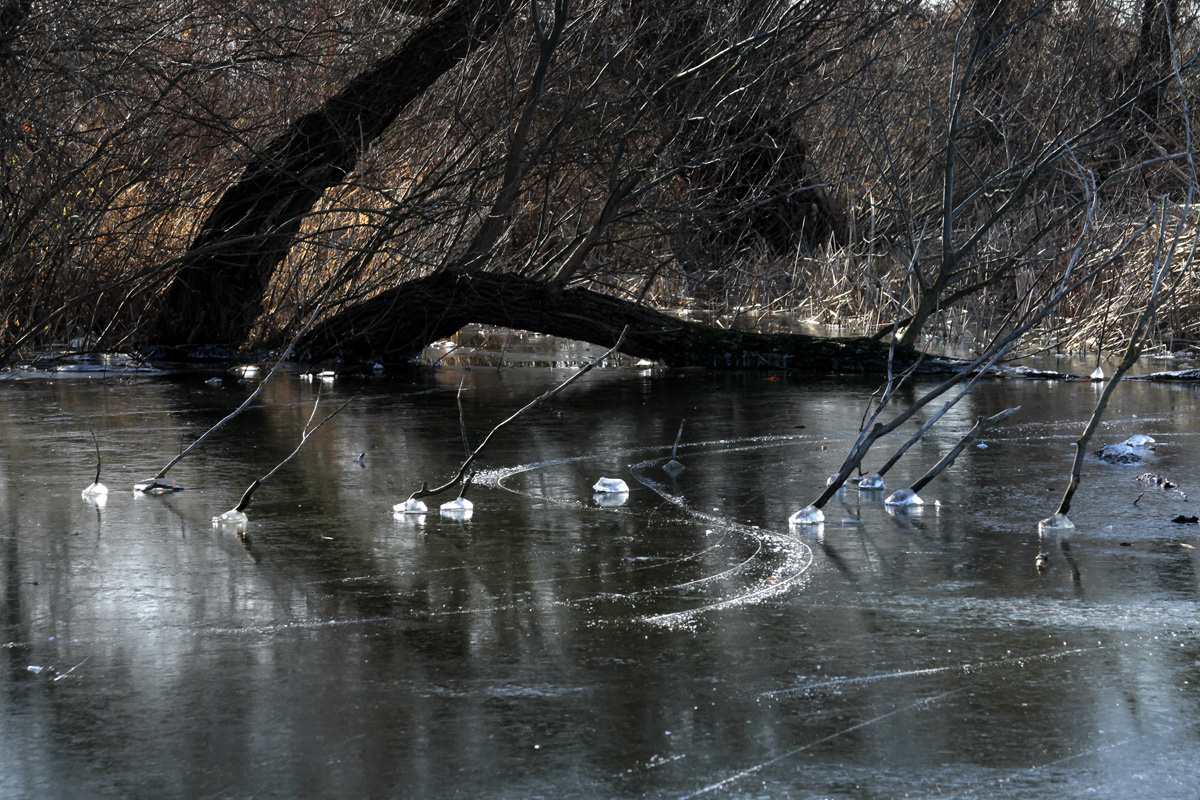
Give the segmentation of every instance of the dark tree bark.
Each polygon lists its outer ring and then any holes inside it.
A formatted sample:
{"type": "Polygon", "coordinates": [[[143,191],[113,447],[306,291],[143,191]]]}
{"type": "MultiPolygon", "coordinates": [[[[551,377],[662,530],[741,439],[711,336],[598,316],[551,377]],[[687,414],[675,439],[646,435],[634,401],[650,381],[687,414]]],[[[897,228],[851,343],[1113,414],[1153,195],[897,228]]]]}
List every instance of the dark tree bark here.
{"type": "MultiPolygon", "coordinates": [[[[540,281],[512,274],[472,273],[445,270],[410,282],[349,308],[318,325],[299,344],[313,360],[337,356],[353,363],[372,358],[387,363],[405,362],[431,342],[451,335],[468,323],[505,326],[587,341],[608,347],[627,324],[630,329],[620,350],[627,355],[661,361],[672,366],[699,366],[724,368],[781,367],[815,371],[880,372],[887,368],[889,345],[865,338],[833,339],[796,334],[759,334],[717,329],[673,317],[636,304],[581,288],[557,290],[540,281]]],[[[904,350],[896,354],[896,366],[916,359],[916,351],[904,350]]]]}
{"type": "Polygon", "coordinates": [[[21,25],[26,21],[32,10],[32,0],[0,0],[0,61],[5,61],[12,57],[12,44],[16,39],[19,33],[21,25]]]}
{"type": "Polygon", "coordinates": [[[405,108],[500,26],[512,4],[507,0],[457,0],[415,32],[390,56],[353,80],[320,107],[298,119],[249,163],[236,183],[229,187],[213,209],[166,294],[162,315],[150,332],[150,340],[167,345],[244,343],[261,308],[262,298],[274,270],[292,247],[303,219],[327,189],[342,182],[357,164],[365,149],[392,123],[405,108]]]}
{"type": "Polygon", "coordinates": [[[1179,29],[1178,0],[1143,0],[1137,50],[1133,54],[1130,70],[1138,81],[1141,92],[1135,104],[1136,124],[1143,125],[1158,120],[1164,87],[1159,81],[1162,75],[1170,73],[1171,67],[1171,38],[1179,29]]]}
{"type": "Polygon", "coordinates": [[[710,206],[703,230],[690,229],[675,237],[675,254],[689,271],[711,276],[701,288],[702,294],[717,298],[727,295],[730,272],[721,268],[731,253],[744,249],[749,241],[759,242],[775,257],[793,257],[799,245],[809,253],[832,241],[840,246],[848,243],[846,216],[834,207],[824,190],[812,179],[807,146],[795,134],[790,123],[773,121],[764,113],[741,118],[727,126],[726,138],[738,145],[721,158],[696,158],[701,165],[689,171],[687,181],[699,193],[707,194],[710,206]]]}

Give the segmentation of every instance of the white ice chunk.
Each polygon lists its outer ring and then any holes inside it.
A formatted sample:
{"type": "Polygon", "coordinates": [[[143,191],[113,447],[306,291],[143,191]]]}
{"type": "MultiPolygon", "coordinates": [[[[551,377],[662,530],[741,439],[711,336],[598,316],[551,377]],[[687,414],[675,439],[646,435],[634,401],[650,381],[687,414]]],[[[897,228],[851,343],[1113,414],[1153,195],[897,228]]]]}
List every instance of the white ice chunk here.
{"type": "Polygon", "coordinates": [[[84,498],[94,497],[108,494],[109,490],[104,484],[97,482],[86,487],[81,493],[84,498]]]}
{"type": "Polygon", "coordinates": [[[1053,516],[1039,521],[1038,526],[1039,534],[1055,533],[1074,530],[1075,526],[1064,514],[1056,513],[1053,516]]]}
{"type": "Polygon", "coordinates": [[[225,530],[230,530],[238,532],[243,532],[248,524],[248,518],[246,513],[232,509],[212,518],[213,527],[225,530]]]}
{"type": "Polygon", "coordinates": [[[825,522],[825,517],[821,509],[810,505],[796,512],[789,517],[789,525],[813,525],[825,522]]]}
{"type": "Polygon", "coordinates": [[[1090,374],[1089,378],[1093,381],[1102,381],[1106,378],[1102,367],[1098,365],[1094,371],[1090,374]]]}
{"type": "Polygon", "coordinates": [[[607,508],[618,507],[624,505],[628,500],[628,493],[624,492],[598,492],[593,495],[593,500],[597,505],[607,508]]]}
{"type": "Polygon", "coordinates": [[[881,491],[887,488],[882,477],[879,473],[874,473],[861,479],[858,484],[859,491],[881,491]]]}
{"type": "Polygon", "coordinates": [[[448,502],[444,503],[440,506],[440,516],[450,519],[461,521],[469,521],[473,515],[473,503],[465,498],[460,497],[448,502]]]}
{"type": "Polygon", "coordinates": [[[910,489],[900,489],[888,496],[884,501],[885,505],[894,506],[922,506],[925,504],[918,494],[910,489]]]}
{"type": "Polygon", "coordinates": [[[393,506],[393,512],[398,513],[426,513],[428,509],[427,505],[422,501],[418,499],[408,499],[402,503],[398,503],[393,506]]]}
{"type": "Polygon", "coordinates": [[[83,501],[98,509],[102,509],[106,507],[109,498],[109,494],[82,494],[83,501]]]}
{"type": "Polygon", "coordinates": [[[603,493],[628,493],[629,488],[626,482],[622,479],[601,477],[592,488],[594,492],[603,493]]]}
{"type": "Polygon", "coordinates": [[[1132,448],[1140,448],[1156,443],[1156,440],[1150,436],[1141,434],[1137,434],[1128,438],[1120,444],[1126,445],[1132,448]]]}

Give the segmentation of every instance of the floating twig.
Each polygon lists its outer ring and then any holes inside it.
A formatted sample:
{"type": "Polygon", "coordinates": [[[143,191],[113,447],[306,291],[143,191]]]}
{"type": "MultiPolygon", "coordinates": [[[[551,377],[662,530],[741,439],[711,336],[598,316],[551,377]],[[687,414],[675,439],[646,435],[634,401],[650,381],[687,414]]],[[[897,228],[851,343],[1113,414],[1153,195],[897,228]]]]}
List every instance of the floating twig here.
{"type": "Polygon", "coordinates": [[[85,663],[90,660],[91,656],[90,655],[66,671],[56,675],[52,680],[56,682],[67,677],[85,663]]]}

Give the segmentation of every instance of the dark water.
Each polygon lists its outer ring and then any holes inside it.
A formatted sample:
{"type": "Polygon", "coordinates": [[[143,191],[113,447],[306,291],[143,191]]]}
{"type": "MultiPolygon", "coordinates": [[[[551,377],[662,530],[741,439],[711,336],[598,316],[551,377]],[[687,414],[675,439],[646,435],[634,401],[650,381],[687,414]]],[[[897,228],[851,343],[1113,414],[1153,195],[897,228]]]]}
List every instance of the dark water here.
{"type": "Polygon", "coordinates": [[[898,514],[851,489],[829,504],[823,529],[788,531],[787,516],[814,498],[839,463],[874,385],[846,379],[601,370],[497,436],[486,453],[470,520],[393,517],[391,508],[422,482],[445,479],[463,458],[456,393],[465,374],[463,402],[472,440],[567,373],[527,369],[446,370],[419,378],[328,383],[327,400],[357,399],[254,497],[247,544],[208,522],[295,447],[316,390],[313,383],[282,375],[254,407],[171,473],[192,491],[152,498],[129,491],[245,397],[245,387],[208,388],[199,377],[129,381],[43,378],[0,381],[0,554],[4,589],[0,715],[0,796],[7,798],[251,797],[1194,798],[1200,785],[1200,615],[1196,527],[1168,521],[1197,508],[1133,480],[1148,468],[1200,493],[1197,392],[1190,386],[1121,385],[1097,444],[1145,432],[1159,440],[1148,467],[1112,467],[1091,459],[1071,516],[1079,527],[1070,539],[1044,542],[1049,566],[1038,574],[1036,521],[1052,512],[1097,389],[1088,384],[1005,381],[985,385],[887,477],[897,487],[921,474],[976,417],[1019,403],[1023,411],[922,492],[930,508],[898,514]],[[99,435],[110,494],[102,509],[80,498],[94,467],[88,427],[99,435]],[[624,478],[632,487],[625,504],[600,506],[589,487],[601,476],[624,478]],[[660,468],[684,416],[683,471],[674,481],[660,468]]]}

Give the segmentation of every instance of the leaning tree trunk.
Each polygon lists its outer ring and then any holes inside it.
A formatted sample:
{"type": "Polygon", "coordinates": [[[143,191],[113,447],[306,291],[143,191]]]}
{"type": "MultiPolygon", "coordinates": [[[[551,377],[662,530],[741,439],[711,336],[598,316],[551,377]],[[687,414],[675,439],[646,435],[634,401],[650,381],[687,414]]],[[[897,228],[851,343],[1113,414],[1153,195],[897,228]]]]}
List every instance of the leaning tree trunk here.
{"type": "Polygon", "coordinates": [[[457,0],[406,39],[399,48],[373,68],[355,78],[319,108],[297,119],[249,163],[236,183],[228,188],[211,212],[167,292],[162,313],[148,337],[159,344],[174,345],[221,343],[240,346],[248,337],[273,272],[295,242],[302,220],[327,189],[340,183],[355,168],[364,150],[423,92],[501,25],[510,7],[510,0],[457,0]]]}
{"type": "MultiPolygon", "coordinates": [[[[407,283],[351,307],[318,324],[300,341],[299,349],[315,360],[339,356],[351,364],[371,359],[389,363],[405,362],[432,341],[449,336],[468,323],[507,326],[610,346],[626,326],[630,327],[620,351],[631,356],[657,360],[673,366],[737,367],[782,367],[821,371],[882,372],[888,365],[889,345],[869,339],[833,339],[797,334],[757,334],[719,329],[685,321],[636,304],[581,288],[559,290],[543,282],[513,274],[444,270],[407,283]]],[[[912,362],[917,356],[910,348],[895,353],[895,366],[912,362]]]]}
{"type": "Polygon", "coordinates": [[[1128,66],[1140,91],[1134,105],[1135,125],[1145,126],[1159,121],[1163,95],[1166,87],[1159,80],[1161,76],[1170,72],[1172,68],[1171,38],[1179,33],[1179,0],[1143,0],[1138,45],[1134,51],[1128,66]]]}

